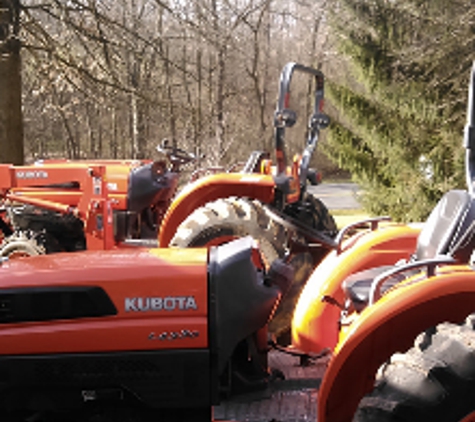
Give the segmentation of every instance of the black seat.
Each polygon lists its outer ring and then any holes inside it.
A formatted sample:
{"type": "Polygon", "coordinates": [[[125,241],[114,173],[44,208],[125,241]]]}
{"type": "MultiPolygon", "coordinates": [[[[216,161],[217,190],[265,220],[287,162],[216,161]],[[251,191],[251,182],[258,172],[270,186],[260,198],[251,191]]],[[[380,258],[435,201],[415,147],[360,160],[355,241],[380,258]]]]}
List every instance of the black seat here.
{"type": "MultiPolygon", "coordinates": [[[[460,190],[453,190],[446,193],[440,200],[431,213],[418,237],[416,250],[410,262],[428,260],[442,255],[451,256],[459,262],[468,262],[472,253],[474,245],[473,237],[475,224],[475,201],[468,192],[460,190]]],[[[381,274],[395,266],[382,266],[368,269],[354,274],[345,279],[342,286],[347,296],[351,301],[358,312],[368,305],[370,289],[374,279],[381,274]]],[[[380,290],[383,293],[408,276],[408,272],[404,272],[404,264],[401,264],[401,271],[384,282],[380,290]]],[[[418,271],[410,270],[412,274],[418,271]]]]}

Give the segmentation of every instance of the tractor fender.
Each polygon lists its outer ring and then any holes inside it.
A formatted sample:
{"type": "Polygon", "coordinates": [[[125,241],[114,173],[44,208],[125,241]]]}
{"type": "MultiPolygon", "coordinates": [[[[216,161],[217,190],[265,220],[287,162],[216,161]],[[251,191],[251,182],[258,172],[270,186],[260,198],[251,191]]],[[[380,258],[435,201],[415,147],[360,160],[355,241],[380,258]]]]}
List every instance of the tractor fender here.
{"type": "Polygon", "coordinates": [[[383,296],[376,304],[365,309],[351,326],[336,348],[322,382],[318,397],[318,422],[350,422],[362,397],[373,389],[375,376],[378,368],[396,352],[405,351],[411,347],[417,335],[427,329],[445,321],[454,322],[461,322],[466,316],[475,311],[475,273],[469,266],[449,267],[441,268],[436,276],[417,282],[400,285],[383,296]]]}
{"type": "Polygon", "coordinates": [[[159,235],[159,243],[160,247],[168,247],[170,242],[179,226],[193,211],[211,201],[234,196],[241,197],[247,197],[253,199],[257,199],[265,203],[271,203],[274,198],[274,193],[275,183],[273,177],[269,175],[237,173],[224,173],[211,175],[201,178],[186,186],[174,200],[168,210],[161,225],[159,235]]]}
{"type": "Polygon", "coordinates": [[[393,225],[383,226],[378,230],[356,234],[344,243],[341,254],[335,250],[329,253],[314,271],[307,282],[300,296],[295,308],[292,324],[292,342],[293,346],[307,353],[317,353],[328,347],[331,351],[338,343],[341,308],[345,300],[344,292],[341,287],[343,281],[351,274],[373,267],[384,265],[391,265],[402,259],[408,259],[415,250],[417,237],[421,228],[405,225],[393,225]]]}

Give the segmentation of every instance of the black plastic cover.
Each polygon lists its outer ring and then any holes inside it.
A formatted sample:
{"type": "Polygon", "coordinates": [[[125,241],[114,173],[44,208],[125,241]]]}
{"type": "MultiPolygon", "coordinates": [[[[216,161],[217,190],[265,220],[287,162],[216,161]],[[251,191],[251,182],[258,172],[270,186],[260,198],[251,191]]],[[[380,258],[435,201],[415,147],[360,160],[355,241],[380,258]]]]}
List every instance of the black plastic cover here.
{"type": "Polygon", "coordinates": [[[132,170],[129,177],[129,182],[127,195],[128,211],[140,212],[151,205],[155,197],[159,191],[169,187],[169,181],[165,174],[159,175],[153,173],[153,163],[151,163],[132,170]]]}
{"type": "Polygon", "coordinates": [[[210,310],[209,334],[211,350],[217,359],[217,368],[219,375],[223,371],[230,356],[239,342],[266,325],[280,297],[280,290],[275,286],[268,286],[264,284],[264,274],[256,269],[251,259],[253,241],[252,237],[245,237],[215,248],[211,248],[209,269],[210,289],[209,296],[210,310]]]}
{"type": "MultiPolygon", "coordinates": [[[[342,284],[342,289],[344,290],[345,294],[351,301],[356,311],[360,312],[368,305],[370,292],[372,284],[375,278],[394,266],[381,266],[367,269],[353,274],[345,279],[342,284]]],[[[381,288],[381,292],[384,293],[398,283],[402,281],[407,277],[408,273],[399,273],[398,275],[390,278],[385,282],[381,288]]]]}

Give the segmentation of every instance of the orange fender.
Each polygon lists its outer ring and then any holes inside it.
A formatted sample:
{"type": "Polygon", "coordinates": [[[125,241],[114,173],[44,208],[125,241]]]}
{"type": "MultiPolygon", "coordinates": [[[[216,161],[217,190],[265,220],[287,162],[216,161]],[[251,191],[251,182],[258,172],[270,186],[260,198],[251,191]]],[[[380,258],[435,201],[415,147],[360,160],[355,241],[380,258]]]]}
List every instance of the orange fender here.
{"type": "Polygon", "coordinates": [[[391,265],[402,259],[407,259],[415,250],[417,237],[421,229],[404,225],[388,225],[375,231],[358,234],[347,240],[339,254],[335,251],[330,252],[315,270],[307,282],[296,305],[292,325],[292,344],[297,348],[306,352],[319,352],[326,348],[333,349],[338,342],[339,330],[339,322],[341,310],[335,303],[343,304],[345,299],[341,284],[349,275],[362,270],[381,265],[391,265]],[[331,298],[332,303],[323,298],[331,298]]]}
{"type": "Polygon", "coordinates": [[[440,269],[438,275],[419,282],[402,286],[389,292],[374,305],[365,309],[350,327],[346,335],[336,348],[332,359],[323,379],[318,398],[318,422],[350,422],[361,398],[373,388],[376,371],[395,352],[409,349],[417,335],[426,329],[445,321],[460,322],[469,314],[475,312],[475,272],[468,266],[448,267],[440,269]]]}
{"type": "Polygon", "coordinates": [[[186,186],[171,204],[160,227],[159,240],[160,247],[168,247],[170,242],[179,226],[193,211],[209,202],[219,199],[233,196],[244,197],[248,197],[252,199],[257,199],[265,203],[269,203],[273,201],[275,183],[272,176],[268,175],[236,173],[222,173],[204,177],[186,186]]]}

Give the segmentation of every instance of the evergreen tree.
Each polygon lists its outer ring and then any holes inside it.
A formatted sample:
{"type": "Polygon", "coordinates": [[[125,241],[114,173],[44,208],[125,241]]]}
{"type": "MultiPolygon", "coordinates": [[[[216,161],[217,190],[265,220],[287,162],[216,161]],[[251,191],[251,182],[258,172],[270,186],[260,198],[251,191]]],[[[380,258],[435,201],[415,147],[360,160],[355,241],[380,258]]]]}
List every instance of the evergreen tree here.
{"type": "Polygon", "coordinates": [[[464,187],[462,135],[466,111],[467,89],[473,54],[474,28],[473,13],[468,1],[435,0],[430,2],[415,0],[341,0],[335,8],[330,24],[346,64],[347,75],[333,79],[329,85],[328,95],[337,111],[328,139],[328,148],[331,156],[337,157],[341,166],[351,171],[364,190],[363,205],[371,214],[388,214],[398,220],[419,220],[425,218],[441,195],[450,188],[464,187]]]}

